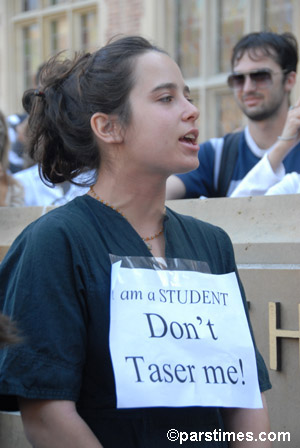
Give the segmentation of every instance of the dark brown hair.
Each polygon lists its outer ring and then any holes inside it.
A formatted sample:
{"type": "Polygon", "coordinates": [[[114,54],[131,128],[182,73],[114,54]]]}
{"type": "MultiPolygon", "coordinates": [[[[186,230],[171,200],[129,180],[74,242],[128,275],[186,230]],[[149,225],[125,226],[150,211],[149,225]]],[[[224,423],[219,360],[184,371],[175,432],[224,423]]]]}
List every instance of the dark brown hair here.
{"type": "Polygon", "coordinates": [[[23,104],[25,109],[29,114],[29,126],[28,135],[30,156],[39,163],[41,171],[45,180],[55,184],[67,180],[72,182],[78,174],[91,170],[98,170],[100,163],[100,153],[90,123],[91,116],[97,112],[116,115],[124,128],[129,124],[131,117],[131,111],[128,98],[134,84],[134,63],[136,58],[148,51],[162,51],[140,36],[130,36],[114,40],[93,54],[85,53],[77,56],[73,59],[62,59],[61,55],[56,56],[44,65],[39,76],[40,84],[38,90],[30,89],[23,94],[23,104]]]}
{"type": "Polygon", "coordinates": [[[286,74],[292,71],[297,71],[298,55],[298,45],[296,39],[292,33],[287,33],[279,34],[269,31],[263,31],[261,32],[253,32],[246,35],[241,38],[234,47],[232,52],[231,65],[233,70],[235,65],[243,56],[247,52],[251,58],[256,59],[261,52],[266,56],[272,58],[282,69],[286,74]]]}

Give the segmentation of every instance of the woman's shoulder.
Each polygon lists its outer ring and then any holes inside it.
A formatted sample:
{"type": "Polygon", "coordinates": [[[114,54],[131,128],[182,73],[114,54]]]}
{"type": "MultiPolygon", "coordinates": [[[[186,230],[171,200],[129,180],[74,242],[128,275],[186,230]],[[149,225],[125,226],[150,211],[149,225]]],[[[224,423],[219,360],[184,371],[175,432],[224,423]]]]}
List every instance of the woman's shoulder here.
{"type": "Polygon", "coordinates": [[[67,224],[68,222],[72,222],[75,226],[77,222],[84,214],[83,209],[84,198],[78,197],[62,205],[58,206],[50,206],[49,208],[45,208],[46,212],[39,218],[34,223],[45,226],[52,225],[56,222],[58,226],[67,224]]]}
{"type": "Polygon", "coordinates": [[[210,238],[225,242],[231,244],[230,239],[228,235],[225,230],[220,227],[213,224],[188,215],[181,214],[174,211],[167,207],[167,214],[170,219],[174,225],[180,226],[184,226],[191,236],[194,236],[194,234],[201,235],[205,238],[210,239],[210,238]]]}
{"type": "Polygon", "coordinates": [[[17,237],[13,242],[1,265],[1,270],[14,269],[20,265],[19,261],[24,264],[31,263],[33,259],[36,266],[45,268],[47,262],[61,263],[65,260],[86,260],[86,238],[90,241],[93,237],[90,232],[86,232],[84,212],[80,203],[76,205],[76,198],[72,202],[49,211],[39,218],[28,225],[17,237]]]}
{"type": "Polygon", "coordinates": [[[179,252],[181,258],[197,259],[208,263],[212,273],[219,274],[231,272],[235,270],[235,260],[233,246],[228,234],[221,228],[212,224],[195,218],[191,216],[184,215],[168,210],[169,222],[170,225],[168,233],[169,240],[175,241],[176,246],[172,246],[177,255],[179,252]],[[181,248],[178,248],[178,242],[180,242],[181,248]]]}
{"type": "Polygon", "coordinates": [[[31,242],[40,243],[43,245],[48,244],[54,245],[59,243],[62,239],[67,240],[71,240],[78,239],[86,226],[86,222],[83,205],[84,199],[76,198],[74,200],[64,205],[49,210],[40,217],[28,225],[21,233],[16,240],[16,242],[21,241],[26,243],[29,239],[31,242]]]}

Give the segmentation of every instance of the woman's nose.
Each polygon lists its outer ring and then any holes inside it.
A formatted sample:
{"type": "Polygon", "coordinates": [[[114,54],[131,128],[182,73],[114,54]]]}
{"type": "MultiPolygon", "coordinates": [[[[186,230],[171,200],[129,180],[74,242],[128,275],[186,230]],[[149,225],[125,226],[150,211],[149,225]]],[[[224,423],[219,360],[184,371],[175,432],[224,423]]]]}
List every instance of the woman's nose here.
{"type": "Polygon", "coordinates": [[[183,119],[186,120],[190,120],[195,121],[198,119],[199,115],[199,111],[197,107],[192,103],[188,100],[186,99],[188,106],[185,112],[184,111],[183,119]]]}

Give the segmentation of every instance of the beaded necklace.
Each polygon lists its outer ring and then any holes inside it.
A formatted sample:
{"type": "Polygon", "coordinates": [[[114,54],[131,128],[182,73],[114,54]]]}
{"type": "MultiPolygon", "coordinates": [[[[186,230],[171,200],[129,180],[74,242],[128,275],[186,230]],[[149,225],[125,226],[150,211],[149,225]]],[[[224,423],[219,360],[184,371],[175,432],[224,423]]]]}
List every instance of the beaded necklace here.
{"type": "MultiPolygon", "coordinates": [[[[128,221],[126,217],[123,212],[121,212],[118,208],[113,206],[106,201],[105,201],[96,194],[93,187],[91,185],[89,193],[97,200],[104,205],[110,208],[118,213],[122,216],[128,221]]],[[[163,233],[164,229],[163,225],[162,228],[156,233],[150,236],[146,237],[141,237],[150,252],[152,250],[152,246],[150,242],[158,237],[163,233]]]]}

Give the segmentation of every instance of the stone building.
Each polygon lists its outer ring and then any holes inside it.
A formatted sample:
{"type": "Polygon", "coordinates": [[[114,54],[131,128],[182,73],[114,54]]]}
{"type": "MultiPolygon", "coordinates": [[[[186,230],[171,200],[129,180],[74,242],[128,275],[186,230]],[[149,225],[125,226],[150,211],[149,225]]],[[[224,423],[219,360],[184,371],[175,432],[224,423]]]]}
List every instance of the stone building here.
{"type": "MultiPolygon", "coordinates": [[[[300,3],[296,0],[47,0],[1,0],[0,5],[0,52],[1,56],[0,75],[0,108],[7,114],[22,112],[21,99],[24,90],[32,86],[35,73],[39,65],[52,55],[60,51],[74,52],[80,50],[93,50],[106,43],[109,38],[118,34],[142,34],[167,50],[178,62],[191,89],[194,100],[200,110],[200,141],[212,136],[221,135],[240,126],[242,122],[242,117],[226,85],[227,74],[230,69],[230,55],[232,46],[241,35],[255,30],[270,29],[280,32],[292,31],[300,41],[299,21],[300,17],[300,3]]],[[[293,92],[295,98],[300,95],[300,83],[293,92]]]]}

